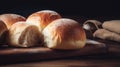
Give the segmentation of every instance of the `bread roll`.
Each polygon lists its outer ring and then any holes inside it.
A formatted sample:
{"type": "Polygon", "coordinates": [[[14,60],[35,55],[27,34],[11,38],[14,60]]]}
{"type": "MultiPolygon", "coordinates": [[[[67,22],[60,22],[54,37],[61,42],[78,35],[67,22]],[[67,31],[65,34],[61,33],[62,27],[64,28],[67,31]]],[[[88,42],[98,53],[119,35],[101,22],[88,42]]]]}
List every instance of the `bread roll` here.
{"type": "Polygon", "coordinates": [[[105,29],[99,29],[95,31],[93,35],[95,37],[107,40],[111,40],[115,41],[120,42],[120,35],[118,34],[105,29]]]}
{"type": "Polygon", "coordinates": [[[54,20],[61,18],[60,14],[57,13],[57,12],[49,10],[41,10],[43,11],[39,11],[32,14],[28,17],[26,21],[31,24],[36,25],[39,27],[40,31],[41,31],[50,23],[54,20]]]}
{"type": "Polygon", "coordinates": [[[0,15],[0,20],[1,20],[6,24],[8,29],[12,26],[11,25],[18,21],[25,21],[26,20],[25,17],[22,16],[17,14],[4,14],[0,15]]]}
{"type": "Polygon", "coordinates": [[[103,28],[116,33],[120,34],[120,20],[112,20],[110,21],[105,21],[102,26],[103,28]]]}
{"type": "Polygon", "coordinates": [[[86,40],[86,35],[83,29],[78,22],[75,21],[71,19],[63,18],[62,19],[58,19],[52,22],[44,29],[42,33],[43,33],[45,41],[44,39],[45,44],[46,43],[45,45],[50,48],[57,49],[76,49],[83,48],[85,46],[86,40]]]}
{"type": "Polygon", "coordinates": [[[8,30],[7,27],[4,22],[0,20],[0,43],[2,46],[5,42],[5,34],[8,30]]]}
{"type": "Polygon", "coordinates": [[[41,43],[43,42],[43,38],[40,32],[39,31],[38,27],[34,25],[31,25],[22,21],[21,21],[19,22],[18,22],[12,25],[9,30],[9,40],[8,40],[10,45],[12,46],[19,47],[27,47],[38,46],[36,45],[40,46],[43,45],[41,43]]]}

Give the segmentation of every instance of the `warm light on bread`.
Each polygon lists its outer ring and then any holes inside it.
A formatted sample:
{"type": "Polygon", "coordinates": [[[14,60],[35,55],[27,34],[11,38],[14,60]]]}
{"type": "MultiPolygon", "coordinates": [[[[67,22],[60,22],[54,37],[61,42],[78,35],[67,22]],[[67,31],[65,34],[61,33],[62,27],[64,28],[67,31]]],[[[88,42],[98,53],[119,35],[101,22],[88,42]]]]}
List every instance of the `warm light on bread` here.
{"type": "Polygon", "coordinates": [[[54,20],[61,18],[61,17],[57,12],[50,10],[41,10],[43,11],[39,11],[32,14],[27,18],[26,22],[31,24],[36,25],[39,27],[40,31],[41,31],[50,23],[54,20]]]}
{"type": "Polygon", "coordinates": [[[22,16],[17,14],[4,14],[0,15],[0,20],[2,20],[6,25],[8,29],[12,26],[11,25],[15,23],[16,22],[21,21],[25,21],[26,20],[25,17],[22,16]]]}
{"type": "Polygon", "coordinates": [[[18,22],[12,25],[9,30],[9,37],[8,35],[9,39],[8,37],[9,41],[8,39],[10,45],[12,46],[19,47],[27,47],[38,46],[36,45],[41,46],[42,45],[43,39],[42,35],[39,31],[38,27],[34,25],[29,25],[31,24],[26,23],[23,21],[19,22],[18,22]]]}
{"type": "Polygon", "coordinates": [[[76,49],[83,48],[85,46],[86,40],[86,35],[83,29],[78,22],[71,19],[63,18],[62,19],[58,19],[52,22],[47,26],[46,27],[43,31],[42,33],[43,33],[45,41],[44,39],[45,44],[46,43],[45,45],[50,48],[57,49],[76,49]]]}

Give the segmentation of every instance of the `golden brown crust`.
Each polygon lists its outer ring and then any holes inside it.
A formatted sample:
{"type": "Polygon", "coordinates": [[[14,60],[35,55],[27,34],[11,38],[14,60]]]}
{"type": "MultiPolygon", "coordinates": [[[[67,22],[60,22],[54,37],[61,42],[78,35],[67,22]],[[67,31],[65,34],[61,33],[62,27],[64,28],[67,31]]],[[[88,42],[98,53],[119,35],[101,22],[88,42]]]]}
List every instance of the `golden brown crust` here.
{"type": "Polygon", "coordinates": [[[27,18],[27,22],[35,25],[37,24],[37,26],[40,26],[40,30],[44,29],[46,26],[54,20],[61,18],[61,17],[57,12],[49,10],[41,10],[43,11],[39,11],[32,14],[27,18]]]}
{"type": "Polygon", "coordinates": [[[4,14],[0,15],[0,20],[4,21],[4,22],[9,30],[10,26],[11,28],[11,25],[18,21],[25,21],[26,20],[25,17],[21,16],[22,15],[12,14],[4,14]]]}
{"type": "MultiPolygon", "coordinates": [[[[55,31],[56,33],[60,34],[60,35],[62,39],[64,41],[64,40],[67,40],[70,39],[72,36],[74,39],[79,40],[80,39],[84,40],[84,39],[82,39],[82,36],[85,36],[84,34],[83,35],[82,34],[80,35],[78,33],[84,33],[84,31],[83,30],[82,27],[79,26],[79,24],[64,24],[64,21],[62,22],[63,24],[61,24],[60,26],[57,27],[57,28],[55,28],[55,30],[53,29],[53,31],[55,31]],[[70,37],[68,37],[69,35],[70,37]],[[66,33],[68,33],[66,34],[66,33]],[[75,36],[76,35],[76,36],[75,36]],[[82,36],[81,35],[82,35],[82,36]]],[[[55,25],[53,24],[53,25],[55,25]]],[[[54,22],[53,22],[54,23],[54,22]]],[[[56,22],[55,22],[56,23],[56,22]]]]}
{"type": "Polygon", "coordinates": [[[43,31],[45,42],[47,47],[57,49],[77,49],[81,48],[85,46],[86,39],[86,35],[84,30],[83,29],[79,24],[79,23],[75,21],[70,19],[62,18],[63,19],[59,19],[52,22],[46,27],[43,31]]]}

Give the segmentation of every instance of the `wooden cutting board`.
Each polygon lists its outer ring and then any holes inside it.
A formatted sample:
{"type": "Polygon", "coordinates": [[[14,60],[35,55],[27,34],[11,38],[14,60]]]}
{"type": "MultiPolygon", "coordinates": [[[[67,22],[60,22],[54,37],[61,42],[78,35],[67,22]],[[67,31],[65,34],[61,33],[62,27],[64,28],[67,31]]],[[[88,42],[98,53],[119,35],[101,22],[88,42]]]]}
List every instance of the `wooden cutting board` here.
{"type": "Polygon", "coordinates": [[[106,47],[104,46],[90,44],[86,44],[86,46],[84,48],[76,50],[55,50],[44,47],[40,47],[26,48],[1,48],[0,51],[0,63],[3,63],[1,64],[6,63],[18,62],[29,61],[39,60],[52,59],[65,58],[78,56],[91,55],[98,54],[102,54],[107,52],[106,49],[106,47]]]}

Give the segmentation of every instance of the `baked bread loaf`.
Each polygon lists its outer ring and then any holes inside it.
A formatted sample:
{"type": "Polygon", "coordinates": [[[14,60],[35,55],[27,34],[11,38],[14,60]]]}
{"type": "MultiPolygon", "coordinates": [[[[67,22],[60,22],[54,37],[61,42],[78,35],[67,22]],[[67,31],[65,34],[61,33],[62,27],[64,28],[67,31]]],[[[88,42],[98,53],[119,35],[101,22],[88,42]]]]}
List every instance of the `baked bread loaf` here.
{"type": "Polygon", "coordinates": [[[11,46],[20,47],[29,47],[35,46],[39,45],[37,46],[42,46],[43,38],[40,32],[39,31],[38,27],[34,25],[30,25],[30,24],[24,22],[24,21],[20,21],[16,23],[14,23],[10,28],[9,30],[9,34],[8,38],[9,36],[8,40],[9,38],[8,42],[11,46]]]}
{"type": "Polygon", "coordinates": [[[76,49],[83,48],[85,46],[86,40],[86,35],[83,29],[78,22],[75,21],[71,19],[63,18],[61,19],[54,20],[53,22],[52,22],[47,26],[45,28],[42,33],[43,33],[45,41],[44,39],[44,41],[46,46],[50,48],[57,49],[66,49],[64,50],[69,49],[76,49]]]}
{"type": "Polygon", "coordinates": [[[5,43],[6,39],[5,38],[7,30],[8,31],[7,27],[4,22],[0,20],[0,44],[3,45],[5,43]]]}
{"type": "Polygon", "coordinates": [[[26,18],[20,15],[16,14],[4,14],[0,15],[0,20],[2,20],[6,25],[8,29],[12,26],[11,25],[18,21],[25,21],[26,19],[26,18]]]}
{"type": "Polygon", "coordinates": [[[120,34],[120,20],[112,20],[110,21],[105,21],[102,25],[103,28],[116,33],[120,34]]]}
{"type": "Polygon", "coordinates": [[[26,22],[31,24],[36,25],[39,27],[40,31],[41,31],[50,23],[54,20],[61,18],[60,14],[57,13],[57,12],[50,10],[41,10],[43,11],[39,11],[32,14],[27,18],[26,22]]]}

